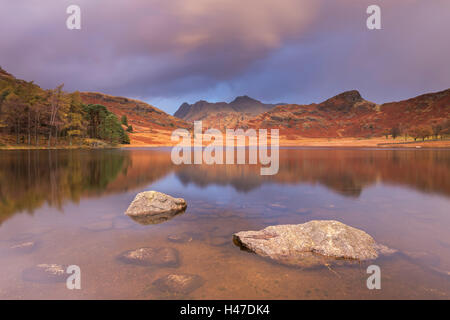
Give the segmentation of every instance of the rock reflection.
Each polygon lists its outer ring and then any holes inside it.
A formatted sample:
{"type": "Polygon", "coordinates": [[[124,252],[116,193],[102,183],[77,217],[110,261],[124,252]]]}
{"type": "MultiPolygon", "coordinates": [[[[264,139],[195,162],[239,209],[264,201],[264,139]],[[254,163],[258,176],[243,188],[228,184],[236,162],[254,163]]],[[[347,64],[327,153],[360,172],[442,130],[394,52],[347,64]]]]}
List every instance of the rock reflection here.
{"type": "Polygon", "coordinates": [[[141,225],[148,225],[159,224],[170,220],[179,215],[184,214],[184,209],[183,211],[175,213],[174,212],[155,215],[137,216],[129,216],[129,218],[133,220],[135,222],[141,225]]]}

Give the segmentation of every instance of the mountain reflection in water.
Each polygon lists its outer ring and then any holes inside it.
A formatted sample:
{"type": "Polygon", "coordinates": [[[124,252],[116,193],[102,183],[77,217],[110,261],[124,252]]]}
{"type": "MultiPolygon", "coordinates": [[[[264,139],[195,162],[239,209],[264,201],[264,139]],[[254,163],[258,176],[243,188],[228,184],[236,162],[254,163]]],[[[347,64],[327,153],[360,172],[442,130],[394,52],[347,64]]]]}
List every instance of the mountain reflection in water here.
{"type": "Polygon", "coordinates": [[[273,176],[261,176],[258,165],[173,165],[170,158],[170,149],[115,149],[111,150],[52,150],[2,151],[0,159],[0,224],[15,213],[25,211],[31,213],[45,204],[59,208],[67,201],[78,202],[83,198],[123,192],[140,188],[153,183],[172,173],[184,185],[193,184],[202,188],[210,185],[231,186],[237,191],[244,193],[249,192],[265,184],[310,185],[320,184],[346,197],[359,197],[364,188],[377,183],[390,184],[412,188],[422,192],[450,195],[450,150],[381,150],[341,149],[280,149],[280,168],[278,174],[273,176]]]}

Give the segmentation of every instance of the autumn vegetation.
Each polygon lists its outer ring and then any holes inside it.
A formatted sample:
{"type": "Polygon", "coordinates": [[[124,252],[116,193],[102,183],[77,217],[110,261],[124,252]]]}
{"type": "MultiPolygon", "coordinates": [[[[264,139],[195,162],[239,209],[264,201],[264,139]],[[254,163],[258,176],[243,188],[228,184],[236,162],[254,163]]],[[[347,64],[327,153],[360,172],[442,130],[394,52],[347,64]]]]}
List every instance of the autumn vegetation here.
{"type": "Polygon", "coordinates": [[[202,120],[205,130],[209,128],[230,129],[279,129],[281,146],[340,146],[372,146],[411,143],[425,143],[430,147],[449,147],[450,141],[450,90],[425,94],[407,100],[385,103],[380,105],[366,100],[355,90],[345,92],[320,103],[307,105],[286,104],[268,105],[246,96],[236,98],[232,103],[210,103],[203,101],[191,105],[185,104],[172,116],[153,106],[138,100],[95,92],[65,92],[62,85],[46,91],[33,83],[18,79],[0,68],[0,148],[80,147],[106,147],[119,144],[129,144],[133,146],[169,146],[175,144],[170,138],[173,131],[178,128],[192,129],[194,120],[202,120]]]}
{"type": "Polygon", "coordinates": [[[406,127],[400,126],[395,126],[389,130],[390,129],[383,130],[383,134],[388,140],[390,136],[394,140],[397,138],[404,138],[404,141],[411,137],[415,141],[419,140],[424,141],[427,139],[435,139],[433,140],[443,139],[450,136],[450,120],[443,120],[441,121],[435,121],[430,124],[424,124],[406,127]]]}
{"type": "Polygon", "coordinates": [[[15,79],[0,68],[0,119],[0,128],[3,138],[7,137],[10,141],[3,141],[12,144],[20,145],[53,147],[53,146],[97,144],[96,139],[107,144],[124,144],[129,143],[129,138],[117,116],[108,110],[105,106],[97,104],[83,104],[79,92],[67,93],[63,91],[63,84],[54,89],[44,90],[32,82],[28,82],[15,79]]]}

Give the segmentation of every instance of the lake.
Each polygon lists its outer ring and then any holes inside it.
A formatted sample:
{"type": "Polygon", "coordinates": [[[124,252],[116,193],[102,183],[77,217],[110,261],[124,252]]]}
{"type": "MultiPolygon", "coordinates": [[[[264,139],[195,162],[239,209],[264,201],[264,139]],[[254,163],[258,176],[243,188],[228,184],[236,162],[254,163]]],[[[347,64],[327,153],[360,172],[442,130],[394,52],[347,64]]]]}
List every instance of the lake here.
{"type": "Polygon", "coordinates": [[[319,299],[450,299],[450,150],[286,148],[280,150],[280,165],[278,175],[261,177],[258,165],[172,165],[169,148],[131,148],[106,150],[41,150],[0,152],[0,299],[319,299]],[[232,243],[232,234],[244,230],[258,230],[270,225],[303,223],[312,220],[337,220],[367,232],[378,242],[398,250],[398,254],[372,261],[381,268],[381,290],[369,290],[366,285],[368,264],[304,269],[281,265],[242,250],[232,243]],[[140,225],[123,214],[137,193],[146,190],[155,190],[186,199],[188,206],[186,212],[160,224],[140,225]],[[81,267],[81,290],[68,290],[64,282],[48,283],[25,281],[23,271],[43,262],[81,267]],[[124,263],[117,258],[122,253],[139,247],[172,248],[179,252],[179,266],[141,266],[124,263]],[[158,289],[153,283],[156,279],[175,272],[197,275],[204,279],[200,287],[188,294],[172,294],[158,289]],[[17,250],[16,245],[34,243],[30,250],[17,250]],[[189,239],[184,242],[170,241],[180,235],[189,239]]]}

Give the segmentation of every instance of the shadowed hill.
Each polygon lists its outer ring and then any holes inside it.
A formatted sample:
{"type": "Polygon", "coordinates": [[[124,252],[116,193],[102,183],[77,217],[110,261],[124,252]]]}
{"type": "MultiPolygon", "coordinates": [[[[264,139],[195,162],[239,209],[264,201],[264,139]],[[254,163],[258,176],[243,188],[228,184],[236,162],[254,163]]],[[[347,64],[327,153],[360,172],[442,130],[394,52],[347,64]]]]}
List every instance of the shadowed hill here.
{"type": "Polygon", "coordinates": [[[223,102],[212,103],[202,100],[199,101],[193,104],[183,103],[173,116],[191,122],[200,120],[203,121],[205,126],[219,128],[233,128],[238,127],[241,123],[273,108],[279,104],[265,104],[247,96],[239,96],[229,103],[223,102]]]}

